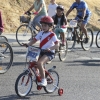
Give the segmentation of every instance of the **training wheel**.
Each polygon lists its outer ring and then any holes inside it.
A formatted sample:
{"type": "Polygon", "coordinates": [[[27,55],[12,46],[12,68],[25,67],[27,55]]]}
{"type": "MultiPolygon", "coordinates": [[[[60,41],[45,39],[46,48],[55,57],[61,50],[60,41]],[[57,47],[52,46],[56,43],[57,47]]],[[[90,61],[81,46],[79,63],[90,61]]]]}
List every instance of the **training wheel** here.
{"type": "Polygon", "coordinates": [[[37,90],[41,90],[42,88],[42,86],[37,86],[37,90]]]}
{"type": "Polygon", "coordinates": [[[63,89],[58,89],[58,94],[61,96],[63,93],[63,89]]]}

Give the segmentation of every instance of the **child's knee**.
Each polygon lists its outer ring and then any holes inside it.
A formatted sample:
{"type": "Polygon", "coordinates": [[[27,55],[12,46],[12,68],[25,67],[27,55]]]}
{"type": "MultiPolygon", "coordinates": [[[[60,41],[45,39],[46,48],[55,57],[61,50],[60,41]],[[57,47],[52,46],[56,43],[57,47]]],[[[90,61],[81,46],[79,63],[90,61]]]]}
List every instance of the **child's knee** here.
{"type": "Polygon", "coordinates": [[[38,61],[37,64],[38,66],[42,66],[43,64],[43,62],[42,61],[38,61]]]}

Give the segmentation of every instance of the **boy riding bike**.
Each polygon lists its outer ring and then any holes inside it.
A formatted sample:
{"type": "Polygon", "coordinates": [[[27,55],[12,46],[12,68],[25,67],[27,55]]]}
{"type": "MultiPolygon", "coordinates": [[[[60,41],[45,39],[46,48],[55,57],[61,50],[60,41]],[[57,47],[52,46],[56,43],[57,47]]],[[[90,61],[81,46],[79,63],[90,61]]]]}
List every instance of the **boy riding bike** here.
{"type": "MultiPolygon", "coordinates": [[[[86,26],[90,18],[91,12],[88,8],[88,6],[86,2],[82,0],[74,0],[77,2],[74,2],[68,11],[67,10],[66,17],[67,17],[71,11],[75,8],[76,8],[77,12],[77,17],[76,15],[75,20],[79,21],[77,22],[83,22],[81,24],[81,28],[83,32],[86,36],[85,41],[85,43],[88,43],[88,37],[87,33],[86,26]]],[[[75,36],[75,35],[74,34],[74,36],[75,36]]]]}
{"type": "Polygon", "coordinates": [[[65,45],[66,41],[65,43],[65,33],[67,30],[67,26],[66,28],[67,22],[67,20],[64,14],[64,7],[62,5],[58,5],[56,9],[57,11],[56,15],[55,15],[52,17],[54,21],[54,25],[57,25],[54,27],[56,27],[54,31],[59,39],[59,34],[61,36],[62,40],[62,45],[65,45]]]}
{"type": "Polygon", "coordinates": [[[43,16],[45,17],[41,18],[40,22],[42,26],[42,30],[44,31],[40,31],[35,38],[34,38],[27,44],[24,45],[29,46],[35,43],[39,40],[40,40],[40,47],[41,49],[45,49],[50,52],[42,52],[40,53],[40,57],[37,63],[37,66],[39,70],[42,80],[42,81],[37,84],[41,86],[46,86],[47,84],[47,80],[45,79],[44,64],[46,64],[46,63],[54,58],[55,49],[57,49],[59,47],[58,40],[55,33],[54,33],[50,30],[53,25],[54,22],[52,18],[48,16],[43,16]]]}

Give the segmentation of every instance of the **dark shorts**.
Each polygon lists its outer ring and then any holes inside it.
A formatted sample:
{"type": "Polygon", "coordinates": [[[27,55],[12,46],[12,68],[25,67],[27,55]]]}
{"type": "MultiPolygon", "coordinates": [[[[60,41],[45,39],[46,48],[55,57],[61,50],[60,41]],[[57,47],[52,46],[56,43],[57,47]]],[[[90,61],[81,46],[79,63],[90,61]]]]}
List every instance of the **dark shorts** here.
{"type": "MultiPolygon", "coordinates": [[[[86,25],[87,24],[89,20],[91,15],[86,15],[82,23],[86,25]]],[[[81,19],[81,18],[78,14],[75,18],[75,20],[77,20],[81,19]]]]}
{"type": "Polygon", "coordinates": [[[51,61],[55,56],[55,54],[51,52],[42,52],[41,51],[40,56],[46,55],[49,59],[51,61]]]}

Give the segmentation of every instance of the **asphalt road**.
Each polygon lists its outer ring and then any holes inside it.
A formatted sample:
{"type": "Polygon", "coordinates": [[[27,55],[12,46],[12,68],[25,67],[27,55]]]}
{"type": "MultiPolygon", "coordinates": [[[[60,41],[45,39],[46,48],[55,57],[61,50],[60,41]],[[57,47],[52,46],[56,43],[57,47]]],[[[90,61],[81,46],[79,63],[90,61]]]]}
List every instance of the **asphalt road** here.
{"type": "Polygon", "coordinates": [[[30,93],[27,97],[23,98],[18,97],[15,92],[15,82],[19,74],[23,72],[25,66],[25,60],[26,48],[22,47],[17,46],[19,45],[11,44],[13,48],[14,54],[14,58],[13,65],[8,72],[4,74],[0,74],[0,100],[45,100],[67,100],[100,100],[100,49],[95,46],[95,43],[93,46],[89,51],[83,51],[80,46],[76,47],[73,51],[70,51],[68,52],[66,60],[64,62],[60,62],[59,58],[56,55],[56,57],[52,62],[51,64],[47,65],[47,69],[51,68],[54,64],[55,65],[58,67],[55,69],[59,74],[60,78],[60,82],[59,87],[64,89],[64,94],[61,96],[58,95],[58,90],[51,94],[47,94],[43,89],[40,91],[37,90],[36,87],[35,83],[33,83],[33,87],[30,93]]]}

